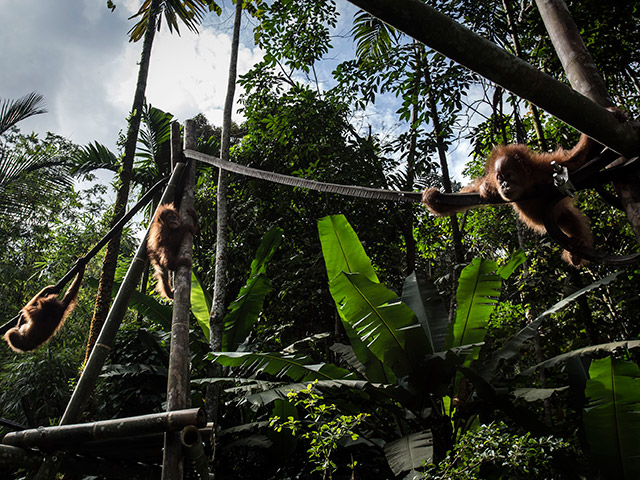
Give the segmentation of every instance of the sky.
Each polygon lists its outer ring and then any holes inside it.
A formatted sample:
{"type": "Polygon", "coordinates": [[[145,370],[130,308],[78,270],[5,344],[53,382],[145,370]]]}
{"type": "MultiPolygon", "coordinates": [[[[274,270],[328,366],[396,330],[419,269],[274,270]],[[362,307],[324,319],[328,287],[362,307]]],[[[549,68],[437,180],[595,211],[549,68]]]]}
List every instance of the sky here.
{"type": "MultiPolygon", "coordinates": [[[[113,13],[106,6],[106,0],[0,0],[0,99],[16,99],[34,91],[43,95],[48,113],[30,118],[18,124],[23,133],[34,131],[42,135],[49,131],[60,135],[81,146],[96,141],[114,150],[119,132],[123,131],[134,93],[142,42],[129,43],[127,33],[136,21],[127,19],[137,12],[142,0],[114,0],[117,7],[113,13]]],[[[169,34],[165,24],[154,40],[146,95],[148,103],[172,114],[181,122],[203,112],[212,124],[221,125],[229,61],[231,35],[233,27],[233,9],[229,0],[223,0],[223,14],[219,17],[210,13],[203,21],[196,35],[183,26],[180,30],[181,36],[169,34]]],[[[264,54],[253,45],[251,19],[245,14],[239,54],[238,74],[246,73],[264,54]]],[[[370,109],[362,128],[374,123],[374,128],[398,129],[393,109],[383,103],[370,109]]],[[[347,35],[356,9],[344,0],[338,0],[338,10],[341,14],[336,35],[347,35]]],[[[339,49],[331,52],[333,63],[346,58],[353,53],[339,49]]],[[[330,67],[320,71],[320,81],[329,80],[330,67]]],[[[457,178],[463,162],[455,162],[452,172],[457,178]]],[[[456,152],[466,157],[466,147],[456,152]]],[[[241,121],[242,117],[235,113],[234,120],[241,121]]]]}

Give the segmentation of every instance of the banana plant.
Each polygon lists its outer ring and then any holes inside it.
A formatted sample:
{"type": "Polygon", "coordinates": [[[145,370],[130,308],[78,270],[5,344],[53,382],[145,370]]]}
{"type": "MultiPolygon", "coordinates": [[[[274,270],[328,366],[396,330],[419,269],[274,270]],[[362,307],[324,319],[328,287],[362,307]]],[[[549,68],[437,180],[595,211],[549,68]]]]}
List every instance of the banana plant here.
{"type": "MultiPolygon", "coordinates": [[[[433,451],[433,441],[422,442],[432,438],[430,415],[454,377],[457,365],[474,360],[473,347],[483,340],[490,314],[497,302],[502,279],[508,277],[520,262],[515,259],[500,270],[495,262],[477,260],[463,271],[458,292],[459,312],[447,335],[448,315],[434,286],[415,274],[407,278],[400,297],[381,283],[356,234],[342,214],[323,218],[317,223],[329,282],[329,289],[351,345],[334,349],[349,358],[348,364],[360,364],[359,374],[322,362],[315,362],[308,357],[282,353],[230,352],[214,352],[209,358],[242,373],[245,379],[238,387],[246,400],[259,407],[284,397],[287,391],[305,388],[305,382],[318,379],[317,388],[329,388],[328,393],[340,387],[378,398],[388,411],[397,411],[395,431],[408,432],[399,438],[396,433],[390,433],[386,452],[389,463],[397,473],[408,471],[429,460],[433,451]],[[276,380],[266,382],[255,378],[259,373],[267,373],[276,380]]],[[[225,380],[204,379],[200,382],[225,380]]]]}

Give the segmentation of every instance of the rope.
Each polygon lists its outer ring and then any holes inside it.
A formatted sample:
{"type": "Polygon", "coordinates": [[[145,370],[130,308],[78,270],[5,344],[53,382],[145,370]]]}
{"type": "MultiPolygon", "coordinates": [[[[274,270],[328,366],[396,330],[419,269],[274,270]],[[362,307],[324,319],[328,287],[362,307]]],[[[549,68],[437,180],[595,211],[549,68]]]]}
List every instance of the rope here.
{"type": "Polygon", "coordinates": [[[188,149],[183,153],[186,157],[209,164],[234,173],[280,184],[324,192],[369,199],[376,199],[406,202],[421,203],[421,193],[417,192],[396,191],[357,186],[328,183],[280,174],[249,167],[232,162],[225,161],[219,158],[188,149]]]}

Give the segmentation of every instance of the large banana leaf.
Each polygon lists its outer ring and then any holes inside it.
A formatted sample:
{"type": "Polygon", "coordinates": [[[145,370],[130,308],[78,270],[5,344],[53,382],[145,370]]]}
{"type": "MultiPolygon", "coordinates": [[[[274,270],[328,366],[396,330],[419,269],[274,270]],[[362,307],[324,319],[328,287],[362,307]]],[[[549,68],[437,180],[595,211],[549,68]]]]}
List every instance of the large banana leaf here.
{"type": "Polygon", "coordinates": [[[640,348],[640,340],[625,340],[621,341],[604,344],[593,345],[574,350],[551,358],[537,364],[521,372],[522,375],[529,375],[534,373],[541,368],[550,368],[574,358],[589,357],[605,352],[609,353],[619,350],[628,350],[640,348]]]}
{"type": "Polygon", "coordinates": [[[274,227],[263,237],[251,266],[250,276],[246,283],[241,289],[237,298],[231,304],[224,320],[224,327],[221,347],[223,351],[235,351],[246,339],[257,321],[263,306],[265,297],[272,290],[271,281],[265,276],[266,265],[281,242],[282,232],[281,228],[274,227]]]}
{"type": "Polygon", "coordinates": [[[449,322],[448,314],[443,301],[433,282],[422,277],[418,277],[415,271],[406,278],[403,286],[402,297],[402,301],[407,304],[416,315],[426,334],[431,348],[427,353],[431,353],[444,350],[444,345],[447,329],[449,322]]]}
{"type": "Polygon", "coordinates": [[[360,274],[349,274],[342,272],[330,282],[330,291],[344,321],[349,324],[360,339],[364,342],[367,349],[372,353],[397,376],[407,375],[417,367],[430,347],[425,333],[413,312],[405,304],[398,301],[397,296],[383,285],[372,281],[360,274]]]}
{"type": "Polygon", "coordinates": [[[273,227],[264,235],[256,252],[255,257],[251,264],[249,277],[251,278],[258,275],[260,273],[265,273],[267,264],[281,243],[283,234],[283,230],[278,227],[273,227]]]}
{"type": "Polygon", "coordinates": [[[212,302],[211,296],[202,288],[201,283],[193,270],[192,272],[191,289],[191,293],[190,297],[191,301],[191,310],[198,324],[202,330],[206,339],[209,340],[210,336],[210,330],[209,319],[212,302]]]}
{"type": "Polygon", "coordinates": [[[221,347],[223,351],[234,351],[243,343],[250,333],[259,316],[262,309],[265,297],[272,289],[271,280],[261,273],[251,279],[241,289],[238,297],[233,301],[229,307],[229,311],[225,317],[224,322],[224,328],[221,347]]]}
{"type": "Polygon", "coordinates": [[[431,431],[425,431],[411,434],[385,445],[385,454],[389,465],[391,469],[396,476],[403,472],[419,468],[431,460],[433,453],[433,437],[431,431]]]}
{"type": "Polygon", "coordinates": [[[588,403],[584,410],[584,422],[587,438],[596,461],[606,478],[632,480],[640,478],[640,400],[640,370],[636,364],[608,357],[593,362],[589,370],[590,378],[587,382],[585,393],[588,399],[588,403]]]}
{"type": "Polygon", "coordinates": [[[315,380],[356,379],[355,375],[348,371],[331,364],[323,363],[318,363],[309,357],[302,355],[285,355],[277,353],[226,352],[209,353],[206,358],[217,362],[225,366],[244,369],[252,374],[261,373],[266,373],[279,378],[286,377],[294,381],[307,382],[315,380]]]}
{"type": "MultiPolygon", "coordinates": [[[[483,342],[487,330],[488,320],[498,301],[502,281],[501,276],[496,274],[497,264],[493,261],[478,259],[474,259],[472,263],[463,269],[460,276],[457,294],[458,307],[455,321],[450,326],[446,341],[447,348],[453,348],[465,345],[483,342]]],[[[478,356],[479,348],[476,348],[467,358],[463,364],[468,365],[478,356]]]]}
{"type": "Polygon", "coordinates": [[[335,215],[322,218],[318,223],[318,229],[329,281],[330,281],[342,272],[351,273],[359,273],[374,282],[379,282],[370,260],[366,254],[363,247],[351,226],[343,215],[335,215]]]}
{"type": "MultiPolygon", "coordinates": [[[[366,253],[356,234],[343,215],[326,216],[317,223],[328,277],[330,281],[342,272],[351,273],[360,273],[373,282],[378,283],[378,278],[366,253]]],[[[370,381],[385,383],[396,383],[396,378],[392,370],[381,362],[368,348],[344,316],[337,303],[339,314],[352,347],[357,358],[365,367],[367,377],[370,381]]]]}

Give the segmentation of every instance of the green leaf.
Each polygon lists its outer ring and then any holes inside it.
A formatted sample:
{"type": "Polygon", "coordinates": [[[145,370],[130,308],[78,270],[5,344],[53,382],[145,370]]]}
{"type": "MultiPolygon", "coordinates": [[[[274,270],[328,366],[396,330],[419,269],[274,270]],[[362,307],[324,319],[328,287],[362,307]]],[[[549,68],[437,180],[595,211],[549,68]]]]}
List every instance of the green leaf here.
{"type": "Polygon", "coordinates": [[[399,302],[396,295],[382,284],[373,282],[360,274],[349,274],[342,272],[330,282],[330,291],[343,318],[365,344],[368,349],[387,367],[391,368],[396,376],[406,375],[416,368],[429,348],[428,340],[414,313],[403,303],[399,302]]]}
{"type": "MultiPolygon", "coordinates": [[[[449,329],[446,342],[447,349],[465,345],[483,342],[486,333],[489,318],[497,303],[502,283],[500,276],[495,273],[497,266],[496,262],[478,259],[474,259],[472,263],[463,269],[460,276],[457,293],[457,300],[458,306],[455,320],[449,329]]],[[[469,365],[478,356],[479,348],[475,348],[472,354],[465,361],[465,365],[469,365]]]]}
{"type": "Polygon", "coordinates": [[[626,341],[621,341],[589,346],[578,349],[553,357],[525,370],[520,374],[525,375],[529,375],[541,368],[550,368],[559,364],[564,363],[573,358],[578,358],[587,355],[591,356],[605,352],[609,353],[620,349],[627,350],[638,348],[640,348],[640,340],[624,340],[626,341]]]}
{"type": "Polygon", "coordinates": [[[505,280],[509,278],[516,268],[523,264],[526,260],[526,255],[522,249],[518,249],[517,251],[513,253],[506,263],[503,264],[498,268],[497,273],[499,275],[505,280]]]}
{"type": "MultiPolygon", "coordinates": [[[[161,303],[154,296],[143,294],[136,290],[137,291],[132,292],[129,307],[162,326],[165,331],[171,331],[172,313],[172,308],[170,305],[161,303]]],[[[120,288],[120,284],[114,284],[114,291],[116,291],[120,288]]]]}
{"type": "Polygon", "coordinates": [[[209,320],[212,303],[212,299],[208,293],[204,291],[196,274],[192,270],[191,291],[191,310],[198,324],[202,330],[206,339],[210,340],[210,329],[209,320]]]}
{"type": "Polygon", "coordinates": [[[585,393],[588,399],[584,412],[584,423],[588,442],[594,457],[602,472],[606,473],[606,477],[633,480],[640,478],[640,443],[637,438],[640,427],[640,370],[636,364],[608,357],[603,359],[593,361],[589,371],[591,378],[587,382],[585,393]]]}
{"type": "MultiPolygon", "coordinates": [[[[343,215],[323,217],[318,223],[318,227],[328,278],[332,279],[342,272],[353,273],[362,273],[373,282],[379,282],[368,257],[357,236],[343,215]]],[[[367,379],[376,382],[395,383],[396,377],[390,368],[382,363],[377,357],[373,355],[345,317],[338,305],[338,311],[351,344],[358,359],[365,366],[367,379]]]]}
{"type": "Polygon", "coordinates": [[[238,298],[232,302],[229,307],[229,311],[224,319],[224,328],[221,347],[223,351],[235,351],[247,338],[258,319],[263,307],[265,297],[272,289],[271,281],[264,274],[260,273],[248,281],[246,285],[241,288],[238,298]]]}
{"type": "Polygon", "coordinates": [[[351,273],[359,273],[374,282],[379,282],[378,278],[368,257],[356,234],[343,215],[335,215],[322,218],[318,223],[318,229],[328,276],[330,281],[342,272],[351,273]]]}
{"type": "Polygon", "coordinates": [[[431,353],[443,350],[449,319],[443,300],[433,283],[422,276],[418,277],[415,271],[405,279],[402,292],[402,301],[407,304],[416,315],[427,335],[431,348],[427,353],[431,353]]]}
{"type": "Polygon", "coordinates": [[[286,377],[296,381],[307,382],[317,380],[350,379],[355,377],[351,372],[331,364],[317,362],[307,356],[301,355],[285,355],[277,353],[226,352],[209,353],[206,358],[225,366],[245,369],[250,376],[260,373],[266,373],[279,378],[286,377]]]}
{"type": "Polygon", "coordinates": [[[515,398],[521,399],[527,402],[533,402],[541,400],[545,400],[553,397],[557,393],[565,391],[570,387],[559,387],[557,388],[519,388],[514,391],[513,394],[515,398]]]}
{"type": "Polygon", "coordinates": [[[259,246],[254,259],[252,263],[249,277],[251,278],[260,273],[265,273],[267,264],[281,243],[283,234],[283,230],[278,227],[273,227],[264,235],[259,246]]]}
{"type": "Polygon", "coordinates": [[[224,328],[221,347],[223,351],[234,351],[245,341],[259,317],[267,294],[272,290],[271,281],[265,276],[266,265],[280,244],[282,237],[282,230],[274,227],[263,237],[251,266],[250,276],[246,283],[241,289],[237,297],[229,307],[229,311],[224,319],[224,328]]]}
{"type": "Polygon", "coordinates": [[[415,433],[408,435],[385,445],[385,454],[389,465],[394,474],[398,475],[404,472],[422,467],[426,463],[430,462],[433,454],[433,436],[431,431],[422,431],[424,432],[415,433]]]}

